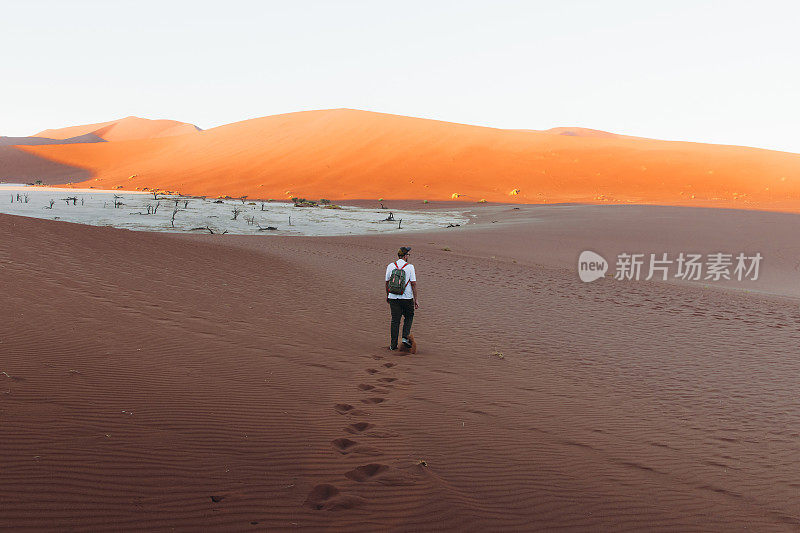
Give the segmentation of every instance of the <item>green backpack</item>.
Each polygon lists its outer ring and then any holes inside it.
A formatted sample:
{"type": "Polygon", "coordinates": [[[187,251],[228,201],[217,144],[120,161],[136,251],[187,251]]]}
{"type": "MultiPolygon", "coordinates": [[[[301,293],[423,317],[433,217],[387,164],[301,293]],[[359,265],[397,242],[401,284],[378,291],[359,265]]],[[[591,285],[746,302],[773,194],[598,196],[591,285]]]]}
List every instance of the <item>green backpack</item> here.
{"type": "Polygon", "coordinates": [[[388,285],[389,293],[399,295],[404,294],[407,285],[406,278],[406,272],[402,269],[409,264],[407,263],[402,266],[404,267],[398,267],[396,262],[394,262],[395,268],[392,272],[388,281],[388,285]]]}

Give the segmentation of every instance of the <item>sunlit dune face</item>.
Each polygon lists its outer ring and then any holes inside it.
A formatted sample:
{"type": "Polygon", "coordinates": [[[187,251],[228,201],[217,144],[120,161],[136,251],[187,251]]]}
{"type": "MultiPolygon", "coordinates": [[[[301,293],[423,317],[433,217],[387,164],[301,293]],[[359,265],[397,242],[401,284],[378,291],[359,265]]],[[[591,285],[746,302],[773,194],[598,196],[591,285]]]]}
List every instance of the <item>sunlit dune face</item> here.
{"type": "Polygon", "coordinates": [[[135,117],[128,117],[123,119],[101,123],[55,129],[50,129],[40,132],[34,136],[55,139],[66,139],[82,135],[93,134],[106,141],[119,141],[171,136],[197,132],[198,128],[193,125],[171,120],[152,120],[135,117]]]}
{"type": "MultiPolygon", "coordinates": [[[[800,155],[749,148],[643,139],[578,128],[556,128],[548,131],[504,130],[344,109],[293,113],[244,121],[201,132],[180,122],[159,132],[194,130],[191,135],[158,136],[148,129],[151,138],[107,143],[23,147],[25,151],[46,159],[90,170],[95,176],[80,186],[168,189],[186,194],[281,199],[291,196],[342,200],[367,198],[538,203],[580,202],[597,203],[639,203],[800,211],[800,155]]],[[[146,125],[121,123],[100,128],[109,141],[117,141],[115,129],[128,135],[146,125]]]]}

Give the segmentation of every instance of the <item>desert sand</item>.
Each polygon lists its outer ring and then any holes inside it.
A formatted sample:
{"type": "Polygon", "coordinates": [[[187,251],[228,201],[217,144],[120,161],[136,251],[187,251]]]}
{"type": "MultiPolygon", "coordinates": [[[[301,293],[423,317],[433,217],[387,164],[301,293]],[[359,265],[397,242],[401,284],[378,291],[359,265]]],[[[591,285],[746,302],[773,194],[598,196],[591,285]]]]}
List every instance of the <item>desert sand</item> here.
{"type": "Polygon", "coordinates": [[[89,169],[58,163],[22,150],[22,145],[0,145],[0,176],[3,176],[3,181],[17,182],[21,181],[30,182],[41,181],[46,184],[59,184],[90,179],[93,174],[89,169]]]}
{"type": "Polygon", "coordinates": [[[127,117],[123,119],[101,123],[46,130],[29,137],[0,137],[0,181],[33,183],[39,181],[45,184],[60,184],[83,181],[91,178],[95,174],[82,165],[74,166],[53,161],[24,151],[21,146],[48,145],[89,144],[190,134],[200,130],[195,125],[169,120],[152,120],[135,117],[127,117]]]}
{"type": "MultiPolygon", "coordinates": [[[[647,204],[791,211],[800,212],[800,155],[743,147],[642,139],[582,128],[556,128],[546,131],[504,130],[347,109],[293,113],[264,117],[181,135],[159,136],[194,129],[185,123],[155,131],[151,122],[141,126],[147,134],[116,135],[117,128],[139,132],[140,123],[92,126],[40,132],[46,137],[71,136],[92,131],[110,142],[61,145],[23,146],[12,148],[52,164],[59,179],[100,188],[157,188],[195,195],[224,195],[279,199],[293,196],[342,200],[379,198],[478,201],[530,204],[573,202],[603,204],[647,204]],[[67,169],[82,169],[66,180],[67,169]]],[[[57,183],[47,176],[38,176],[46,183],[57,183]]],[[[33,176],[6,172],[9,177],[33,176]]]]}
{"type": "Polygon", "coordinates": [[[195,133],[199,131],[198,126],[173,120],[154,120],[131,116],[122,119],[99,123],[54,129],[47,129],[36,134],[33,136],[54,139],[67,139],[90,134],[106,141],[122,141],[163,137],[195,133]]]}
{"type": "Polygon", "coordinates": [[[791,237],[800,225],[798,215],[680,208],[588,206],[485,206],[475,225],[403,236],[275,237],[153,234],[0,215],[0,278],[5,304],[0,310],[0,529],[151,530],[522,531],[542,530],[591,531],[795,531],[800,527],[797,376],[800,371],[796,269],[791,237]],[[761,249],[765,255],[763,291],[670,283],[578,280],[573,262],[585,246],[608,255],[622,249],[761,249]],[[403,357],[386,351],[388,314],[380,275],[400,244],[413,246],[421,305],[413,325],[420,353],[403,357]]]}

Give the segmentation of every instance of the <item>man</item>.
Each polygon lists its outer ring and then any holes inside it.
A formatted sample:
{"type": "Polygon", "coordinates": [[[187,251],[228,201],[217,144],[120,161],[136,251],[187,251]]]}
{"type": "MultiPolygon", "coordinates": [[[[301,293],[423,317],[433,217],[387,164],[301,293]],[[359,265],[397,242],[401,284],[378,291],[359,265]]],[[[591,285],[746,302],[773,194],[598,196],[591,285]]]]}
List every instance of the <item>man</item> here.
{"type": "Polygon", "coordinates": [[[413,265],[408,262],[410,255],[411,248],[403,246],[397,251],[398,260],[387,265],[385,276],[386,293],[391,312],[390,339],[390,350],[396,350],[398,346],[399,327],[402,316],[404,319],[402,337],[402,342],[407,348],[411,348],[412,344],[408,337],[410,333],[414,315],[414,310],[419,307],[417,295],[415,270],[413,265]]]}

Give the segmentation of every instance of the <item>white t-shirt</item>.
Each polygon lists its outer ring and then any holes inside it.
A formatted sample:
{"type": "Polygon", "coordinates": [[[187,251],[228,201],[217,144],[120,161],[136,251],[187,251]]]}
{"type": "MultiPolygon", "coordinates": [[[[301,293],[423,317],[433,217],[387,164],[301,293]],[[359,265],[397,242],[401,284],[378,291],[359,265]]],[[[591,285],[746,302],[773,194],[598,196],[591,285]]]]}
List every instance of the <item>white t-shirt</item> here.
{"type": "Polygon", "coordinates": [[[416,282],[415,270],[413,265],[402,259],[398,259],[395,267],[395,262],[390,263],[386,268],[385,281],[389,280],[394,269],[403,267],[403,265],[407,264],[403,270],[406,274],[406,285],[404,293],[401,295],[391,293],[387,294],[390,299],[413,299],[413,293],[410,281],[416,282]]]}

